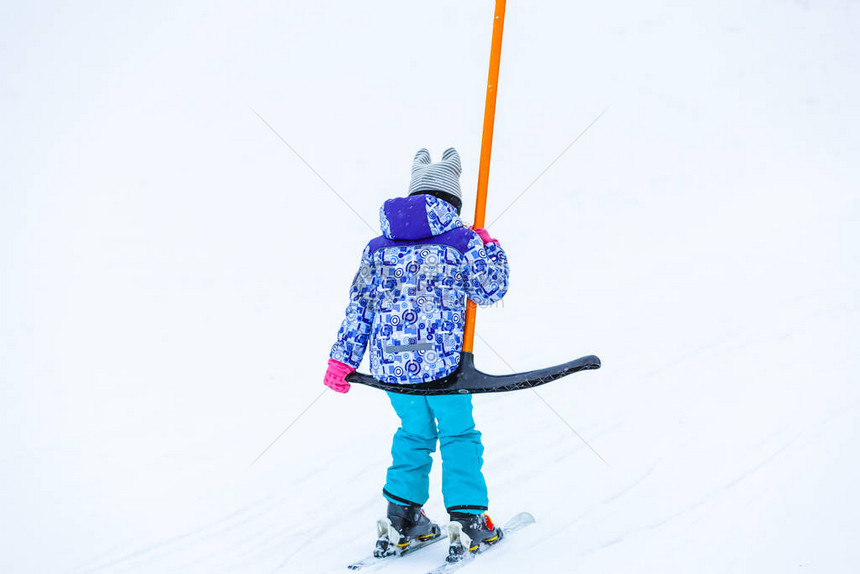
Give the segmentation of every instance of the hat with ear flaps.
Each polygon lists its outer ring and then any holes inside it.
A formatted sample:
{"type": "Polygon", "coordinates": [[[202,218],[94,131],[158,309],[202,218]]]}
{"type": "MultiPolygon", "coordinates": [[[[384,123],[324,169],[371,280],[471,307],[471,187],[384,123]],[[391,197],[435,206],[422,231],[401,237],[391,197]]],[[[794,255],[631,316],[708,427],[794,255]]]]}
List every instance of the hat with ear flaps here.
{"type": "Polygon", "coordinates": [[[430,154],[426,148],[420,149],[415,155],[412,166],[412,172],[408,195],[425,194],[433,195],[451,204],[459,214],[462,204],[462,197],[459,179],[462,170],[459,154],[454,147],[448,149],[443,153],[442,160],[438,163],[432,164],[430,154]]]}

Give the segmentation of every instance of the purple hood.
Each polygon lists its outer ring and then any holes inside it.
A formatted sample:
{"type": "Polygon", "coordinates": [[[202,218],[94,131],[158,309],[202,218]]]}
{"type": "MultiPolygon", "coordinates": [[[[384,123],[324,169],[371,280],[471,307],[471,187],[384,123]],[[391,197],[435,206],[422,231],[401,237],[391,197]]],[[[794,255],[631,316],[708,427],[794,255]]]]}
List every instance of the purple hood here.
{"type": "Polygon", "coordinates": [[[383,234],[387,239],[396,240],[418,240],[433,237],[464,226],[453,206],[437,197],[425,194],[411,196],[391,199],[386,201],[380,210],[380,223],[383,234]]]}

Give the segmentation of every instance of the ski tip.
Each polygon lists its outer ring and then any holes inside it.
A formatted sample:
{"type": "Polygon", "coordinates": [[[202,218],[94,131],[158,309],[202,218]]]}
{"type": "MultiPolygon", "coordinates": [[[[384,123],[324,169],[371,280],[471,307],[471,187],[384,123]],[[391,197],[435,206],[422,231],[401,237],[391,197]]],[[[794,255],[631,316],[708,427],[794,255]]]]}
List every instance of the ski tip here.
{"type": "Polygon", "coordinates": [[[521,522],[530,524],[536,522],[536,520],[532,514],[524,511],[517,514],[513,516],[510,520],[511,521],[521,522]]]}

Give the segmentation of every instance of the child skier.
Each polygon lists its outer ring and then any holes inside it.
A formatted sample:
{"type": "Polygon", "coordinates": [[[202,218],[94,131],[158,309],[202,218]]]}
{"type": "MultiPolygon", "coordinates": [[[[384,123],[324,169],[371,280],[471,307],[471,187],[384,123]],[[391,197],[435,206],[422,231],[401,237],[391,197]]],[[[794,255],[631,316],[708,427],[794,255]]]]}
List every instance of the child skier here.
{"type": "MultiPolygon", "coordinates": [[[[342,394],[351,388],[345,377],[359,366],[366,348],[370,348],[370,370],[374,378],[391,384],[410,385],[442,378],[456,370],[462,350],[466,297],[483,306],[499,301],[507,292],[509,271],[505,252],[486,230],[465,228],[459,217],[462,201],[459,179],[461,167],[458,151],[450,147],[435,165],[426,149],[419,150],[414,157],[408,196],[387,200],[380,211],[382,235],[370,241],[363,251],[360,267],[351,287],[346,315],[331,351],[323,384],[342,394]]],[[[471,394],[420,396],[388,392],[390,400],[402,424],[393,437],[392,458],[383,493],[388,502],[387,520],[381,521],[375,553],[379,557],[399,553],[440,536],[440,530],[421,509],[429,497],[429,474],[438,439],[443,462],[442,492],[451,521],[460,522],[471,552],[500,540],[502,533],[487,516],[488,500],[486,484],[481,471],[483,447],[473,419],[471,394]]],[[[449,549],[449,561],[461,558],[462,546],[449,549]]]]}

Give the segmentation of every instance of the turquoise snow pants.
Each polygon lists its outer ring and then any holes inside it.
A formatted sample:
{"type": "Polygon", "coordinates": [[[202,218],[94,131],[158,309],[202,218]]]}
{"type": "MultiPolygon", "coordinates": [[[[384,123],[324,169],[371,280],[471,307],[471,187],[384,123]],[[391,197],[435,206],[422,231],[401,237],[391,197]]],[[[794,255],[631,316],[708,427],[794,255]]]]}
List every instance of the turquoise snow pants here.
{"type": "Polygon", "coordinates": [[[440,443],[442,462],[442,490],[444,502],[448,512],[482,513],[487,510],[488,502],[487,487],[481,470],[483,449],[480,432],[476,430],[472,414],[472,395],[453,395],[419,396],[388,393],[393,407],[401,420],[401,426],[394,435],[392,447],[393,462],[387,472],[386,484],[382,494],[393,503],[424,505],[429,497],[429,475],[432,464],[431,454],[435,452],[437,439],[440,443]]]}

